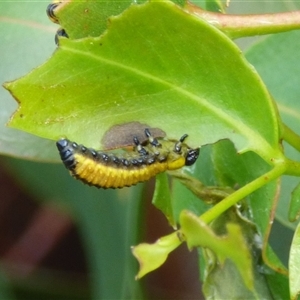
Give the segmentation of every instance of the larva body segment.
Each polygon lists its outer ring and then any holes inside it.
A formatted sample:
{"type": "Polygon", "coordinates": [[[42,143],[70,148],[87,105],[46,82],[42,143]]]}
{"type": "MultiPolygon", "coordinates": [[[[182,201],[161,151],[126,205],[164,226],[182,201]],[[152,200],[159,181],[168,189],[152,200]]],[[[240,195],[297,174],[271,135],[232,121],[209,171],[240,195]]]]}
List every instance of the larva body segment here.
{"type": "Polygon", "coordinates": [[[46,11],[47,15],[49,18],[53,23],[57,23],[58,25],[59,21],[56,16],[54,12],[55,9],[59,6],[60,2],[61,1],[54,1],[54,2],[48,5],[46,11]]]}
{"type": "Polygon", "coordinates": [[[152,177],[166,170],[166,163],[161,163],[157,162],[150,165],[149,166],[145,165],[138,167],[140,168],[134,167],[118,168],[109,165],[105,165],[101,163],[97,163],[92,159],[86,158],[79,154],[73,154],[76,161],[76,169],[74,169],[75,173],[71,171],[75,177],[86,182],[88,184],[100,187],[107,188],[117,188],[134,185],[140,182],[147,181],[152,177]]]}
{"type": "MultiPolygon", "coordinates": [[[[59,24],[59,20],[56,15],[55,12],[55,11],[62,3],[62,1],[55,0],[50,4],[47,7],[46,12],[49,19],[54,23],[59,24]]],[[[58,47],[59,43],[59,38],[62,37],[69,38],[68,34],[67,33],[64,28],[59,28],[56,33],[55,38],[55,43],[58,47]]]]}
{"type": "Polygon", "coordinates": [[[87,184],[101,188],[120,188],[134,185],[140,182],[146,181],[158,174],[167,170],[172,170],[180,168],[186,165],[191,165],[197,160],[199,153],[199,148],[192,149],[182,142],[187,136],[183,136],[179,141],[175,141],[160,139],[154,139],[150,134],[149,130],[145,129],[145,133],[148,139],[147,143],[142,146],[139,142],[137,138],[134,138],[135,147],[133,151],[126,153],[122,156],[117,156],[116,154],[109,152],[96,151],[77,144],[66,139],[62,139],[57,142],[57,146],[62,160],[66,167],[74,177],[82,181],[87,184]]]}

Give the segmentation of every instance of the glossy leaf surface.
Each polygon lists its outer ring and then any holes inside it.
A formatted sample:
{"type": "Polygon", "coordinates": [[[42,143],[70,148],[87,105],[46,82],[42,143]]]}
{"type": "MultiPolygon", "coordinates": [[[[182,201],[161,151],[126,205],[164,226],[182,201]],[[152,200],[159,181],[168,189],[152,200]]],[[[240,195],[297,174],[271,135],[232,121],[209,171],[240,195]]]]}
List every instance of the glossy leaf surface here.
{"type": "MultiPolygon", "coordinates": [[[[112,16],[116,16],[120,14],[132,4],[143,3],[147,0],[140,0],[134,1],[130,0],[114,1],[95,1],[91,0],[81,1],[76,1],[72,0],[67,2],[62,3],[55,8],[53,12],[62,28],[67,32],[69,38],[74,39],[78,39],[91,36],[96,37],[102,34],[106,30],[112,16]]],[[[179,5],[184,5],[185,0],[174,0],[173,2],[179,5]]]]}
{"type": "Polygon", "coordinates": [[[176,228],[176,222],[173,209],[173,203],[170,191],[168,178],[166,174],[163,173],[156,176],[156,180],[155,191],[153,197],[152,202],[157,208],[161,210],[167,219],[170,225],[174,228],[176,228]]]}
{"type": "MultiPolygon", "coordinates": [[[[300,43],[300,31],[294,31],[287,33],[274,35],[266,38],[251,48],[246,54],[247,59],[253,64],[260,74],[277,103],[280,115],[283,121],[296,132],[299,133],[300,111],[300,90],[299,79],[300,67],[299,63],[300,55],[299,51],[300,43]]],[[[299,177],[282,177],[282,184],[279,205],[277,212],[277,216],[281,222],[290,227],[295,228],[297,224],[289,222],[288,215],[289,203],[291,199],[291,193],[299,183],[299,177]]],[[[299,152],[285,143],[284,144],[284,151],[289,158],[299,161],[299,152]]],[[[294,5],[299,5],[299,3],[294,5]]]]}
{"type": "Polygon", "coordinates": [[[291,299],[296,300],[300,294],[300,278],[299,274],[300,270],[300,226],[299,223],[296,229],[291,247],[290,253],[289,266],[290,278],[289,276],[290,287],[291,299]]]}
{"type": "Polygon", "coordinates": [[[102,34],[107,28],[108,22],[108,18],[114,16],[119,15],[124,10],[129,7],[132,2],[131,0],[115,1],[108,2],[106,1],[87,1],[71,1],[62,3],[55,8],[53,12],[57,19],[61,27],[65,30],[68,35],[70,39],[79,39],[85,37],[91,36],[96,37],[102,34]]]}
{"type": "Polygon", "coordinates": [[[108,31],[101,38],[88,38],[80,40],[61,39],[59,48],[48,62],[28,75],[6,86],[20,102],[20,107],[11,122],[11,126],[48,138],[57,139],[62,135],[90,146],[99,147],[101,137],[112,125],[135,121],[142,121],[161,128],[172,137],[183,130],[189,133],[192,146],[202,144],[211,143],[223,138],[230,138],[241,152],[252,149],[268,160],[278,154],[278,129],[276,111],[267,91],[254,70],[245,60],[236,46],[228,39],[214,28],[188,14],[172,3],[165,1],[132,6],[120,16],[112,19],[108,31]]]}
{"type": "Polygon", "coordinates": [[[298,220],[298,219],[300,215],[300,184],[298,184],[294,190],[293,189],[291,201],[289,209],[289,219],[290,221],[294,221],[298,220]]]}
{"type": "MultiPolygon", "coordinates": [[[[218,180],[219,184],[233,187],[240,187],[245,185],[250,181],[267,172],[270,167],[254,153],[246,153],[242,155],[237,155],[236,151],[231,143],[226,140],[214,145],[213,160],[215,167],[215,175],[218,180]]],[[[251,212],[251,221],[255,223],[257,227],[257,230],[263,241],[263,255],[267,264],[281,272],[284,272],[284,266],[280,263],[278,259],[268,247],[268,239],[275,214],[275,210],[277,202],[279,182],[274,181],[249,195],[249,200],[248,205],[251,212]]]]}
{"type": "Polygon", "coordinates": [[[181,229],[186,239],[189,248],[196,247],[201,247],[208,248],[213,251],[214,255],[222,266],[227,258],[233,261],[240,273],[248,289],[253,290],[253,285],[252,262],[251,254],[246,244],[240,227],[238,224],[228,223],[226,226],[227,234],[223,236],[217,236],[200,218],[189,212],[183,211],[180,217],[181,229]]]}

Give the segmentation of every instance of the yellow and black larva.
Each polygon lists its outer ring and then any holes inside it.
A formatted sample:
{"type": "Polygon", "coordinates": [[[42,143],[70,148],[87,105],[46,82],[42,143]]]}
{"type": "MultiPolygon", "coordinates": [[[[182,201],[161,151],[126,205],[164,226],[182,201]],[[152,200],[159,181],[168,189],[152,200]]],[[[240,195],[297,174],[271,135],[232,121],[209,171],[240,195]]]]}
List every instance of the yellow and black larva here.
{"type": "MultiPolygon", "coordinates": [[[[60,24],[59,23],[59,21],[55,14],[55,10],[61,3],[61,1],[57,1],[48,5],[46,12],[50,20],[54,23],[60,24]]],[[[57,46],[59,43],[59,37],[64,37],[68,38],[69,37],[67,33],[64,28],[59,28],[56,33],[55,38],[55,42],[57,46]]]]}
{"type": "Polygon", "coordinates": [[[158,174],[167,170],[173,170],[178,169],[184,166],[189,166],[195,163],[199,155],[199,148],[193,149],[189,148],[184,142],[188,134],[183,135],[178,141],[163,139],[157,139],[152,137],[149,130],[145,128],[145,133],[147,140],[144,145],[141,145],[137,137],[132,138],[135,145],[134,151],[124,153],[123,157],[111,152],[107,152],[97,151],[78,144],[65,139],[58,140],[56,144],[65,167],[70,171],[73,176],[87,184],[101,188],[121,188],[134,185],[140,182],[146,181],[158,174]]]}

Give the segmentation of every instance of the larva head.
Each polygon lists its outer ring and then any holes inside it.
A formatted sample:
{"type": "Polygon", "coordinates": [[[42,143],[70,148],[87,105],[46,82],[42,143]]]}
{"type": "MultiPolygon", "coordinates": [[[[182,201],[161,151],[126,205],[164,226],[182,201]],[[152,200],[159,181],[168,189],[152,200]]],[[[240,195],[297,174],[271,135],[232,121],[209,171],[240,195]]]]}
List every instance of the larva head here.
{"type": "Polygon", "coordinates": [[[184,141],[187,136],[185,133],[184,137],[183,135],[180,140],[174,143],[175,142],[170,140],[164,141],[162,141],[163,147],[163,148],[168,149],[169,154],[168,155],[168,159],[167,161],[169,170],[173,170],[178,169],[184,166],[189,166],[193,165],[196,161],[199,155],[200,150],[199,148],[193,149],[191,149],[188,145],[184,143],[184,141]]]}

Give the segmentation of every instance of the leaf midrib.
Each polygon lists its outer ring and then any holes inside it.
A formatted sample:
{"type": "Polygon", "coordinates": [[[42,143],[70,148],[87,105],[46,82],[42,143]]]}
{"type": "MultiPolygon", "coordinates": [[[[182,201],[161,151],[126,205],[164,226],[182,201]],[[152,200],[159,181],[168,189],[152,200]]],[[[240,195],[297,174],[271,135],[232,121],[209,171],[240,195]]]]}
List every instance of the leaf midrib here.
{"type": "Polygon", "coordinates": [[[239,121],[239,118],[235,119],[221,109],[220,109],[206,100],[200,97],[195,94],[173,84],[158,77],[142,71],[119,62],[113,61],[113,60],[98,56],[90,52],[87,52],[64,46],[59,47],[63,50],[72,52],[74,54],[87,57],[94,60],[128,71],[132,72],[132,73],[154,81],[176,91],[181,94],[195,101],[199,105],[212,112],[216,116],[220,119],[226,124],[233,128],[237,132],[238,132],[249,140],[249,147],[245,147],[242,151],[244,152],[251,149],[259,154],[268,161],[272,158],[282,156],[279,150],[272,147],[268,141],[260,134],[256,131],[252,130],[250,127],[245,125],[245,123],[239,121]],[[255,147],[255,145],[260,145],[259,147],[255,147]]]}

